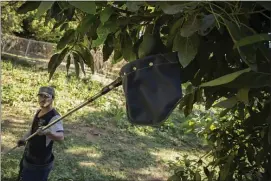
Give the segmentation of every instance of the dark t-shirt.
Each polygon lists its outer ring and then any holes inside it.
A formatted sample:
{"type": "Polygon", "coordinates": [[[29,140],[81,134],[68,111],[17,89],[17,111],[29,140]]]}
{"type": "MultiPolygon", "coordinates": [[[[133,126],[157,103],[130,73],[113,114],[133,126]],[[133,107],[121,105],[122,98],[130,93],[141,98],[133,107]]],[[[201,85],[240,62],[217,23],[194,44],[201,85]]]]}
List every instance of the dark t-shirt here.
{"type": "MultiPolygon", "coordinates": [[[[25,155],[25,160],[30,163],[32,164],[41,165],[47,164],[53,161],[54,157],[53,152],[52,154],[53,143],[55,143],[51,140],[45,135],[40,136],[38,135],[33,136],[28,142],[26,146],[25,155]]],[[[39,127],[48,125],[50,122],[59,117],[60,117],[60,114],[54,109],[52,109],[52,110],[40,117],[38,117],[39,110],[36,114],[32,123],[31,132],[31,134],[35,133],[39,127]]],[[[55,131],[60,132],[58,131],[63,131],[62,123],[58,122],[57,126],[53,125],[52,127],[54,126],[55,131]]]]}

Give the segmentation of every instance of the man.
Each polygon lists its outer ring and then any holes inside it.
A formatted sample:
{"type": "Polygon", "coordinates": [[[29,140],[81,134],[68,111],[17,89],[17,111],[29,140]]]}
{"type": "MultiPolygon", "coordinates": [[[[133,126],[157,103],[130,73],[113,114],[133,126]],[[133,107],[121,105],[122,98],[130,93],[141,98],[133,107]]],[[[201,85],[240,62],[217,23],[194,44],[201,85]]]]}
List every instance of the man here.
{"type": "Polygon", "coordinates": [[[61,116],[53,107],[53,101],[55,97],[55,90],[51,87],[40,87],[38,94],[38,98],[39,104],[41,108],[36,113],[33,120],[31,128],[18,142],[18,146],[26,145],[24,153],[20,165],[20,170],[18,180],[21,181],[47,181],[50,172],[53,166],[54,158],[52,151],[54,141],[60,141],[64,140],[64,137],[62,121],[60,121],[43,131],[41,129],[42,127],[47,125],[51,122],[55,120],[61,116]],[[37,130],[39,135],[33,136],[26,144],[25,140],[27,137],[36,132],[37,130]]]}

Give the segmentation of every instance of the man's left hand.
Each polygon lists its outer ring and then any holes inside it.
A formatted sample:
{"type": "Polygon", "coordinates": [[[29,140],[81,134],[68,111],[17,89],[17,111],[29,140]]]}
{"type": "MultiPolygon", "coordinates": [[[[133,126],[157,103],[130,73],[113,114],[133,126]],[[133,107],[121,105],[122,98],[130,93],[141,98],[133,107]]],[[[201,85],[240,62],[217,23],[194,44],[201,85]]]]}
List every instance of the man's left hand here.
{"type": "Polygon", "coordinates": [[[50,135],[51,133],[51,132],[50,128],[48,128],[42,131],[42,128],[44,127],[39,127],[37,131],[38,131],[38,135],[42,136],[43,135],[50,135]]]}

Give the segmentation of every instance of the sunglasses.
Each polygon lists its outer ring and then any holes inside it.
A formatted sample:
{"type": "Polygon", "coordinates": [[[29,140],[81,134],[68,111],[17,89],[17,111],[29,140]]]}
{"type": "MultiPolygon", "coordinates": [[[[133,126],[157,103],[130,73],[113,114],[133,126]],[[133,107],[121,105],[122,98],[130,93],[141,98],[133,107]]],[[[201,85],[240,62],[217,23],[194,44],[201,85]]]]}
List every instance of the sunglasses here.
{"type": "Polygon", "coordinates": [[[38,97],[41,98],[51,98],[51,96],[49,95],[42,94],[38,94],[38,97]]]}

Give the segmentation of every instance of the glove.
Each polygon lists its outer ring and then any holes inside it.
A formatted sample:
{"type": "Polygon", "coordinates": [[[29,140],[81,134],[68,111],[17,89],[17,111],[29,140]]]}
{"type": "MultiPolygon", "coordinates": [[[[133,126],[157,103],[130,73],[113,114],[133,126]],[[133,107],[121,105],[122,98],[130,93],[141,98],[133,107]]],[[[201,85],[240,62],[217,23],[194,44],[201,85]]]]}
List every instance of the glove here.
{"type": "Polygon", "coordinates": [[[27,145],[26,144],[26,141],[23,139],[21,139],[17,141],[17,145],[18,147],[23,146],[27,145]]]}
{"type": "Polygon", "coordinates": [[[39,127],[37,131],[38,133],[37,134],[41,136],[43,135],[47,135],[52,133],[51,132],[50,128],[46,128],[48,129],[42,131],[42,128],[44,127],[39,127]]]}

